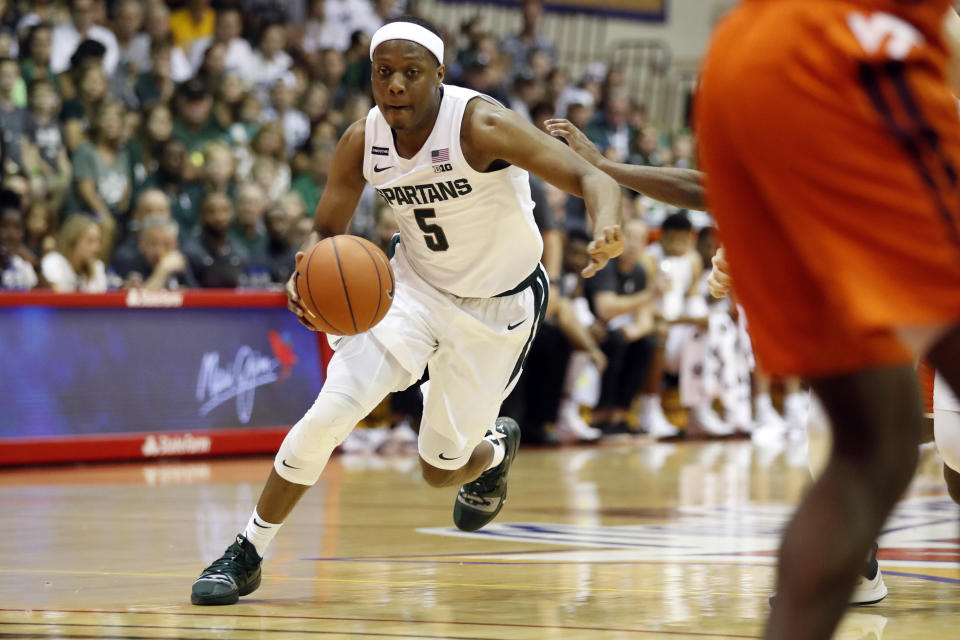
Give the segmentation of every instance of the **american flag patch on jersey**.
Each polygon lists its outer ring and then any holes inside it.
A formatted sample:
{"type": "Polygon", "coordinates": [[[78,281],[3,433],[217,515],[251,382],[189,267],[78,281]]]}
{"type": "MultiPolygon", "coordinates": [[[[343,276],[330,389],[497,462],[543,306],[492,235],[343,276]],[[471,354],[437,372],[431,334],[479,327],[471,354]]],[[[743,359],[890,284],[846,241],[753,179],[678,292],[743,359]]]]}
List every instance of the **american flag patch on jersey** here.
{"type": "Polygon", "coordinates": [[[445,148],[437,150],[432,150],[431,154],[431,158],[433,163],[444,162],[449,162],[450,158],[449,152],[449,148],[445,148]]]}

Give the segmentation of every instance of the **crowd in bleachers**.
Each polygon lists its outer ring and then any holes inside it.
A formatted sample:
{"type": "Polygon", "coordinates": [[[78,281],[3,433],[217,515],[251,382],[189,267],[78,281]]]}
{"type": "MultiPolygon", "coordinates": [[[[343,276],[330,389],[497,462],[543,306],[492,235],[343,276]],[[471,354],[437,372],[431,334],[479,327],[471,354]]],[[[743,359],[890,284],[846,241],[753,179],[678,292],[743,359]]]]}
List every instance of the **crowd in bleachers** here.
{"type": "MultiPolygon", "coordinates": [[[[368,38],[384,21],[401,13],[419,13],[413,0],[0,0],[0,285],[2,289],[100,292],[120,288],[280,288],[292,273],[294,254],[311,228],[314,208],[325,186],[335,145],[343,130],[370,110],[368,38]]],[[[749,343],[729,304],[709,302],[704,283],[714,242],[707,213],[678,211],[625,191],[623,202],[628,252],[592,281],[579,278],[589,234],[583,202],[533,177],[537,221],[545,238],[544,264],[563,303],[534,345],[524,383],[513,395],[532,439],[549,437],[539,430],[556,423],[560,438],[586,440],[641,428],[664,438],[677,433],[659,402],[661,381],[674,375],[693,424],[713,436],[751,429],[749,343]],[[583,406],[592,408],[592,426],[581,419],[583,406]]],[[[607,157],[623,162],[690,168],[695,164],[694,141],[687,131],[661,131],[647,122],[644,105],[628,91],[624,70],[599,59],[576,78],[561,64],[558,47],[541,33],[542,5],[525,2],[514,33],[500,39],[491,34],[480,14],[458,25],[439,24],[447,42],[448,81],[485,92],[541,126],[546,118],[563,116],[582,129],[607,157]]],[[[385,244],[397,227],[387,206],[368,188],[353,218],[351,232],[385,244]]]]}

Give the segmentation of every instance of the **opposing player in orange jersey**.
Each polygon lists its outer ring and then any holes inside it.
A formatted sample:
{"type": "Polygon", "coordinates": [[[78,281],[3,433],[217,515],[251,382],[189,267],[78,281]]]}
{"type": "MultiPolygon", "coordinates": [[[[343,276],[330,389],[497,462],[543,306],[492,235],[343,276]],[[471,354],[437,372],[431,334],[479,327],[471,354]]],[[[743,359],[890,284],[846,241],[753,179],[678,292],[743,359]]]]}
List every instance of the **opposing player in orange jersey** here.
{"type": "MultiPolygon", "coordinates": [[[[573,150],[625,186],[650,197],[682,208],[701,209],[705,207],[704,174],[696,170],[623,164],[606,159],[584,133],[566,119],[546,120],[547,132],[565,139],[573,150]]],[[[926,415],[934,417],[933,437],[944,461],[943,473],[950,496],[960,505],[960,403],[939,379],[935,395],[933,369],[921,366],[920,377],[924,384],[926,415]]],[[[809,461],[811,472],[815,478],[821,474],[827,463],[832,445],[829,421],[819,401],[813,396],[806,421],[806,430],[809,442],[809,461]]],[[[850,600],[851,605],[875,604],[886,596],[887,590],[876,558],[878,547],[876,543],[868,556],[850,600]]],[[[725,297],[732,289],[733,282],[722,247],[714,257],[709,282],[711,292],[715,298],[725,297]]],[[[953,14],[955,25],[960,25],[960,18],[953,14]]]]}
{"type": "Polygon", "coordinates": [[[827,466],[804,500],[785,532],[780,552],[778,596],[766,630],[766,638],[817,640],[830,637],[842,614],[870,545],[913,475],[922,417],[912,360],[924,354],[955,390],[960,386],[960,206],[960,118],[946,78],[950,53],[942,30],[950,0],[743,0],[717,28],[703,67],[696,114],[710,206],[717,219],[737,291],[749,317],[758,358],[771,373],[807,376],[832,420],[834,445],[827,466]]]}

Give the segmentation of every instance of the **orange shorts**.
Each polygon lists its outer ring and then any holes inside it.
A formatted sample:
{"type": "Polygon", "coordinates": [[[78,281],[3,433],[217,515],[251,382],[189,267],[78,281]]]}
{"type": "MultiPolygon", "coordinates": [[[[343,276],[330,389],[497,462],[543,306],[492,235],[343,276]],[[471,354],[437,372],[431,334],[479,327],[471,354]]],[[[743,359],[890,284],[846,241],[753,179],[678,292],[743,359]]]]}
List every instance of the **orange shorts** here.
{"type": "Polygon", "coordinates": [[[879,21],[863,6],[865,0],[746,0],[719,25],[705,61],[697,101],[697,124],[709,206],[717,219],[737,293],[747,313],[758,359],[770,373],[819,376],[911,361],[894,336],[895,327],[960,321],[960,121],[957,104],[945,83],[946,54],[937,23],[921,31],[887,13],[879,21]]]}

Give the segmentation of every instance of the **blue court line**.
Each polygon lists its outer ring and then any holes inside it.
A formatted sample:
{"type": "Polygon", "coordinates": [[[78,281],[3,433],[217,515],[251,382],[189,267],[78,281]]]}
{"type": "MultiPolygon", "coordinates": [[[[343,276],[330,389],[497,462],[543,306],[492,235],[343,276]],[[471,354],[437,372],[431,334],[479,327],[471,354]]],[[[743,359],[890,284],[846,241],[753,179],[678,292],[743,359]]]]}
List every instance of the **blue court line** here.
{"type": "Polygon", "coordinates": [[[397,559],[388,561],[369,559],[341,558],[311,559],[302,557],[303,561],[317,560],[331,562],[384,562],[388,564],[446,564],[469,565],[514,566],[539,565],[576,565],[619,566],[650,565],[665,566],[670,564],[742,567],[746,566],[775,568],[775,564],[771,563],[710,562],[696,561],[675,561],[671,562],[657,561],[510,561],[506,562],[459,560],[409,560],[397,559]]]}
{"type": "Polygon", "coordinates": [[[923,574],[918,574],[889,570],[884,568],[882,570],[885,575],[892,575],[900,577],[910,577],[929,581],[940,582],[950,584],[960,584],[960,579],[942,577],[923,574]]]}
{"type": "Polygon", "coordinates": [[[433,554],[414,554],[371,556],[324,557],[306,558],[300,558],[304,561],[367,561],[404,559],[458,557],[507,555],[538,554],[580,552],[585,550],[594,551],[605,551],[622,550],[622,547],[564,547],[553,549],[546,549],[499,551],[433,554]]]}
{"type": "MultiPolygon", "coordinates": [[[[494,566],[564,565],[579,566],[641,566],[650,565],[665,566],[670,564],[727,567],[762,567],[776,569],[776,563],[707,562],[703,561],[673,561],[669,562],[659,561],[520,561],[502,562],[463,560],[406,559],[402,556],[391,558],[363,557],[325,558],[301,558],[300,561],[343,562],[384,562],[388,564],[444,564],[494,566]]],[[[912,578],[949,584],[960,584],[960,579],[890,570],[883,567],[883,573],[887,575],[912,578]]],[[[492,552],[480,554],[459,554],[461,558],[471,555],[506,555],[492,552]]],[[[454,556],[458,554],[444,554],[444,556],[419,556],[425,558],[430,558],[454,556]]],[[[520,554],[528,552],[506,552],[514,554],[520,554]]],[[[405,558],[413,558],[417,556],[408,556],[405,558]]]]}
{"type": "Polygon", "coordinates": [[[957,522],[957,517],[951,517],[949,518],[945,518],[933,520],[927,520],[897,527],[882,530],[880,535],[882,536],[894,532],[912,529],[946,523],[953,523],[957,522]]]}

